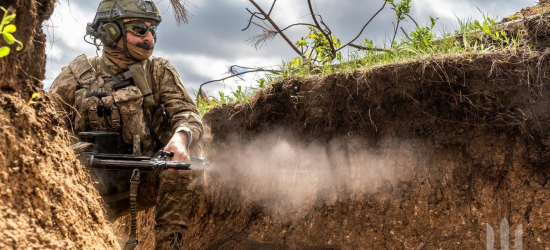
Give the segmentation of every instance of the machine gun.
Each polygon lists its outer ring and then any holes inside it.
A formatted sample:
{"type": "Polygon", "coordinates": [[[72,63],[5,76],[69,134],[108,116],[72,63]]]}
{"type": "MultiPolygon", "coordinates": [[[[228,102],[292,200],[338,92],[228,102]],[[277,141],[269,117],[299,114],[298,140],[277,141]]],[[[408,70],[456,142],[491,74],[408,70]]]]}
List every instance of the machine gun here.
{"type": "Polygon", "coordinates": [[[79,146],[77,146],[80,153],[80,160],[82,164],[90,168],[109,170],[116,170],[131,171],[135,170],[144,171],[162,170],[166,169],[185,170],[191,170],[191,165],[201,168],[208,165],[205,159],[191,156],[189,164],[176,161],[167,161],[167,157],[173,157],[173,152],[159,151],[152,157],[131,155],[129,154],[114,154],[117,150],[117,140],[120,134],[115,132],[93,131],[95,132],[81,132],[79,135],[81,142],[79,146]]]}
{"type": "Polygon", "coordinates": [[[118,148],[117,142],[120,134],[115,132],[95,131],[93,132],[81,132],[79,135],[81,142],[72,147],[80,153],[80,160],[82,164],[91,169],[129,171],[133,171],[130,180],[130,190],[129,194],[131,214],[131,228],[129,238],[123,250],[132,250],[137,246],[138,242],[136,231],[137,225],[137,193],[140,181],[140,172],[147,172],[155,170],[175,169],[176,170],[192,170],[194,165],[198,168],[203,168],[208,165],[205,159],[197,157],[190,157],[191,163],[184,163],[176,161],[167,161],[167,157],[173,157],[173,152],[159,151],[152,157],[131,155],[127,154],[113,154],[113,152],[117,152],[118,148]]]}

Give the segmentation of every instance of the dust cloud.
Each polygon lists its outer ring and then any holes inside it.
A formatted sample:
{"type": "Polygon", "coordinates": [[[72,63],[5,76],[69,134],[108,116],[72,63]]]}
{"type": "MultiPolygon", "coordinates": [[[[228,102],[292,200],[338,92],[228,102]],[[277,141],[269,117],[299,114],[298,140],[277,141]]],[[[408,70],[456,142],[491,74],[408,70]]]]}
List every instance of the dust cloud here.
{"type": "Polygon", "coordinates": [[[218,182],[227,189],[237,189],[239,199],[258,204],[273,215],[287,216],[308,211],[319,205],[330,205],[336,202],[343,194],[349,197],[356,197],[377,192],[383,192],[398,182],[410,178],[415,164],[415,154],[418,154],[419,145],[411,142],[398,141],[394,139],[383,141],[383,147],[372,148],[362,141],[350,139],[339,139],[324,143],[312,143],[308,145],[288,138],[288,133],[279,132],[259,136],[249,142],[241,142],[223,146],[210,151],[210,167],[205,173],[207,180],[218,182]]]}

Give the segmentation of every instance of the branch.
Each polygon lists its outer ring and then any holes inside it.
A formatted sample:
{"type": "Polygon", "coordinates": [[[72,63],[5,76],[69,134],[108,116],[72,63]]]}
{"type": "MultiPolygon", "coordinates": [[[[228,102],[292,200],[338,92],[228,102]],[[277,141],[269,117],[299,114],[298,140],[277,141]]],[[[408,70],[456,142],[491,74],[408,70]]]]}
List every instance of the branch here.
{"type": "Polygon", "coordinates": [[[282,31],[284,31],[294,26],[299,26],[297,25],[304,26],[314,26],[314,25],[306,23],[297,23],[295,24],[289,25],[289,26],[281,30],[282,31]]]}
{"type": "Polygon", "coordinates": [[[311,0],[308,0],[309,9],[316,27],[319,29],[319,30],[325,37],[329,42],[333,58],[336,58],[336,51],[333,43],[332,38],[329,34],[327,34],[325,30],[324,31],[317,20],[316,15],[312,7],[311,0]]]}
{"type": "Polygon", "coordinates": [[[403,27],[401,27],[401,29],[402,31],[409,41],[413,41],[412,40],[408,35],[406,31],[405,31],[403,27]]]}
{"type": "Polygon", "coordinates": [[[357,40],[365,29],[378,14],[384,9],[387,4],[387,1],[385,0],[383,5],[370,19],[363,27],[358,35],[348,43],[336,50],[338,51],[349,45],[350,45],[357,40]]]}
{"type": "Polygon", "coordinates": [[[262,18],[256,15],[258,14],[262,14],[257,12],[252,13],[247,7],[246,9],[251,15],[249,20],[247,26],[243,29],[240,31],[244,31],[248,29],[248,28],[252,25],[250,24],[254,22],[252,21],[254,17],[255,17],[261,20],[266,20],[266,18],[262,18]]]}
{"type": "MultiPolygon", "coordinates": [[[[235,74],[234,74],[230,76],[215,80],[208,81],[200,85],[199,90],[200,91],[204,85],[215,82],[224,81],[231,78],[235,77],[239,77],[242,75],[250,73],[259,72],[281,72],[278,70],[269,70],[261,68],[254,68],[256,69],[245,67],[240,67],[242,68],[249,69],[253,69],[235,74]]],[[[231,71],[233,67],[239,67],[241,66],[234,65],[230,67],[230,71],[231,71]]]]}
{"type": "Polygon", "coordinates": [[[260,12],[267,20],[273,27],[289,45],[293,50],[305,60],[308,60],[303,53],[301,53],[298,49],[280,29],[270,17],[264,11],[255,1],[256,0],[249,0],[260,12]]]}
{"type": "Polygon", "coordinates": [[[390,44],[391,47],[392,45],[392,48],[397,34],[398,32],[399,27],[401,20],[400,18],[397,22],[394,33],[392,40],[390,44]]]}
{"type": "Polygon", "coordinates": [[[319,15],[321,25],[322,23],[323,25],[324,26],[326,30],[328,35],[331,35],[332,33],[332,32],[326,23],[324,23],[324,21],[322,17],[322,16],[319,15]]]}
{"type": "Polygon", "coordinates": [[[367,50],[374,51],[383,52],[392,53],[393,51],[387,49],[377,48],[371,48],[359,45],[353,44],[349,44],[349,46],[355,48],[363,50],[367,50]]]}
{"type": "Polygon", "coordinates": [[[413,21],[417,27],[419,27],[418,23],[414,20],[416,19],[414,19],[408,14],[404,14],[413,21]]]}
{"type": "Polygon", "coordinates": [[[274,1],[267,15],[270,16],[271,13],[274,8],[275,5],[277,0],[274,0],[274,1]]]}

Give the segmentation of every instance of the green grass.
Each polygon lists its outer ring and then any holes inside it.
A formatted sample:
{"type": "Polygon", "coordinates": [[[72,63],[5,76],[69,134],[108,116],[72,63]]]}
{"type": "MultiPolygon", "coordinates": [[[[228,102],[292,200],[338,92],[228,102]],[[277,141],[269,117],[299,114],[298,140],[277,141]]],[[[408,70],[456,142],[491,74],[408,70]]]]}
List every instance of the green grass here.
{"type": "MultiPolygon", "coordinates": [[[[372,50],[350,50],[331,61],[322,61],[315,65],[304,63],[302,59],[297,57],[288,62],[282,62],[277,73],[272,73],[257,81],[257,86],[251,87],[239,86],[228,94],[221,92],[216,96],[209,96],[208,101],[198,98],[198,110],[203,115],[216,106],[227,104],[244,103],[249,103],[250,99],[257,91],[274,83],[286,80],[292,77],[307,77],[313,75],[327,75],[339,72],[351,72],[369,69],[375,66],[451,54],[457,54],[480,53],[505,50],[515,50],[522,44],[520,31],[508,32],[500,30],[496,22],[483,13],[483,20],[464,20],[456,19],[460,29],[453,32],[448,32],[438,37],[432,32],[437,19],[431,18],[430,23],[426,26],[417,27],[413,30],[405,33],[402,39],[391,44],[385,44],[381,50],[375,50],[374,43],[366,38],[361,45],[372,50]]],[[[298,42],[304,45],[305,41],[301,38],[298,42]]]]}

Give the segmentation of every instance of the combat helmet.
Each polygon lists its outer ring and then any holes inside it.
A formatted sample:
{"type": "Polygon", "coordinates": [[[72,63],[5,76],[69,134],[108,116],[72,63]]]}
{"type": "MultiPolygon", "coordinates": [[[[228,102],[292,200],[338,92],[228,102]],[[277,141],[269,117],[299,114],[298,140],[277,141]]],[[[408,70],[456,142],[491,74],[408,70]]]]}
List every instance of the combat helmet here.
{"type": "Polygon", "coordinates": [[[86,34],[100,40],[104,46],[115,47],[118,41],[122,38],[124,39],[125,31],[124,20],[141,19],[149,19],[153,21],[158,25],[163,20],[156,5],[153,0],[103,0],[99,5],[93,22],[87,24],[86,34]]]}

